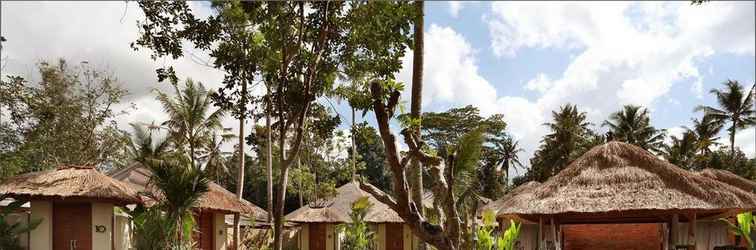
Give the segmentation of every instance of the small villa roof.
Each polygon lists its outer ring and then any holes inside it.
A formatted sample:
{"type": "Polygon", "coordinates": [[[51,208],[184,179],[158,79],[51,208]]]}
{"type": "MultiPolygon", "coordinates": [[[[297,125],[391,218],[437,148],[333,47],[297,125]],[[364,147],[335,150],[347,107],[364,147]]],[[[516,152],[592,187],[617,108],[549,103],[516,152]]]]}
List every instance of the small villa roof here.
{"type": "Polygon", "coordinates": [[[708,168],[703,170],[696,172],[696,174],[716,180],[730,185],[738,188],[747,192],[754,193],[756,194],[756,181],[754,181],[744,178],[726,170],[708,168]]]}
{"type": "Polygon", "coordinates": [[[380,202],[368,193],[360,189],[358,182],[350,182],[338,188],[336,196],[324,202],[325,206],[321,207],[309,205],[300,208],[286,215],[286,221],[301,223],[347,223],[351,222],[350,216],[352,203],[358,199],[367,196],[373,205],[368,212],[364,220],[371,223],[402,223],[403,221],[399,215],[385,204],[380,202]]]}
{"type": "Polygon", "coordinates": [[[480,210],[476,213],[480,216],[483,212],[483,211],[490,210],[497,212],[501,209],[504,202],[518,194],[522,193],[522,192],[530,190],[540,185],[542,183],[535,181],[531,181],[520,185],[510,191],[503,196],[501,198],[489,203],[479,209],[480,210]]]}
{"type": "Polygon", "coordinates": [[[756,208],[756,198],[753,194],[715,180],[697,175],[662,160],[642,148],[630,144],[614,141],[593,148],[570,164],[562,171],[539,186],[523,192],[502,202],[497,216],[516,217],[536,222],[541,216],[554,217],[566,223],[574,223],[590,221],[597,222],[628,221],[647,222],[666,220],[665,216],[674,213],[696,213],[700,218],[713,217],[728,213],[751,210],[756,208]]]}
{"type": "MultiPolygon", "coordinates": [[[[224,212],[237,213],[252,214],[256,217],[263,218],[267,216],[267,212],[244,199],[240,200],[232,193],[214,182],[210,182],[208,186],[209,189],[207,193],[201,197],[198,204],[194,208],[214,210],[224,212]]],[[[145,192],[151,178],[152,172],[141,164],[135,163],[128,167],[111,172],[110,176],[126,183],[135,189],[141,192],[145,192]]],[[[148,199],[146,196],[144,199],[148,199]]]]}
{"type": "Polygon", "coordinates": [[[24,174],[7,178],[0,185],[0,194],[6,194],[12,197],[27,199],[80,199],[98,201],[109,201],[118,204],[129,204],[140,203],[141,200],[136,190],[130,187],[126,184],[101,173],[92,167],[88,166],[62,166],[55,169],[24,174]]]}

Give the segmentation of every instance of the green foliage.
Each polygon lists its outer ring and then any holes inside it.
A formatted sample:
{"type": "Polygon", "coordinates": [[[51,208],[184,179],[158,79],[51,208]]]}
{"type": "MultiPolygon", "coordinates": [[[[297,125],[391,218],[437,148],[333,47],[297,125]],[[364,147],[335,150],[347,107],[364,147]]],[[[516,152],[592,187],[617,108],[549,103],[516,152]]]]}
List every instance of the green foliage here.
{"type": "Polygon", "coordinates": [[[192,165],[187,157],[177,157],[169,159],[164,159],[160,161],[148,161],[147,166],[153,173],[149,183],[156,191],[146,193],[152,200],[157,201],[156,205],[146,209],[138,209],[132,214],[138,226],[135,232],[143,238],[135,241],[144,243],[136,244],[147,249],[190,249],[192,242],[191,237],[195,223],[192,214],[192,209],[203,195],[208,191],[209,181],[205,172],[200,170],[198,166],[192,165]]]}
{"type": "Polygon", "coordinates": [[[604,125],[609,127],[610,131],[616,140],[634,144],[644,149],[654,152],[659,152],[663,149],[664,130],[657,129],[652,126],[650,120],[650,115],[647,109],[639,106],[631,105],[625,105],[622,110],[611,114],[608,120],[604,121],[604,125]]]}
{"type": "Polygon", "coordinates": [[[342,225],[340,230],[344,230],[345,234],[342,242],[342,249],[347,250],[370,250],[376,248],[373,244],[374,238],[374,232],[370,231],[368,223],[364,219],[368,211],[373,205],[369,200],[367,196],[360,198],[353,202],[350,215],[352,222],[345,225],[342,225]]]}
{"type": "Polygon", "coordinates": [[[487,210],[483,212],[483,225],[479,227],[476,233],[477,243],[476,250],[514,250],[520,232],[521,224],[511,220],[508,228],[498,236],[494,232],[496,225],[495,212],[491,210],[487,210]]]}
{"type": "Polygon", "coordinates": [[[510,226],[497,240],[497,249],[504,250],[514,250],[516,242],[520,232],[521,224],[514,221],[510,219],[510,226]]]}
{"type": "Polygon", "coordinates": [[[742,85],[737,81],[729,80],[723,83],[725,89],[711,89],[710,93],[714,95],[717,101],[719,107],[703,106],[699,106],[694,109],[697,111],[703,111],[704,116],[708,116],[711,120],[721,124],[728,123],[730,125],[727,129],[729,135],[731,151],[733,154],[735,151],[735,138],[736,132],[756,124],[756,111],[753,110],[754,100],[752,91],[746,91],[742,85]]]}
{"type": "Polygon", "coordinates": [[[729,225],[731,231],[736,235],[739,236],[743,239],[745,239],[749,249],[751,250],[754,249],[754,242],[751,238],[751,232],[753,227],[756,227],[756,217],[750,212],[747,212],[736,215],[737,225],[734,224],[725,218],[719,219],[729,225]]]}
{"type": "Polygon", "coordinates": [[[356,147],[359,163],[364,166],[358,168],[363,170],[359,173],[363,176],[367,178],[368,182],[379,188],[379,189],[387,191],[392,189],[391,184],[391,173],[384,167],[385,161],[385,149],[381,139],[376,129],[369,126],[367,122],[356,124],[352,131],[352,135],[355,136],[356,147]]]}
{"type": "Polygon", "coordinates": [[[97,70],[83,63],[77,67],[72,67],[62,59],[55,63],[42,62],[38,65],[41,80],[36,84],[32,84],[19,77],[11,77],[0,82],[0,107],[9,111],[9,119],[0,120],[0,164],[4,165],[0,178],[17,173],[47,169],[62,164],[97,165],[101,170],[125,165],[128,137],[116,125],[115,118],[122,114],[112,108],[128,93],[119,84],[115,77],[97,70]]]}
{"type": "Polygon", "coordinates": [[[548,127],[550,131],[542,140],[540,145],[530,160],[531,167],[525,176],[524,180],[534,180],[542,182],[554,175],[563,169],[572,161],[597,143],[602,143],[603,140],[595,135],[589,128],[590,124],[587,120],[585,112],[580,112],[576,106],[568,104],[561,107],[559,111],[552,111],[553,122],[543,124],[548,127]]]}
{"type": "MultiPolygon", "coordinates": [[[[41,218],[27,223],[15,222],[11,223],[9,218],[11,213],[18,211],[21,207],[21,206],[28,201],[22,200],[16,200],[4,207],[0,207],[0,249],[5,250],[21,250],[25,249],[20,246],[19,235],[22,234],[27,233],[36,228],[42,221],[41,218]]],[[[8,197],[0,196],[0,202],[8,197]]]]}

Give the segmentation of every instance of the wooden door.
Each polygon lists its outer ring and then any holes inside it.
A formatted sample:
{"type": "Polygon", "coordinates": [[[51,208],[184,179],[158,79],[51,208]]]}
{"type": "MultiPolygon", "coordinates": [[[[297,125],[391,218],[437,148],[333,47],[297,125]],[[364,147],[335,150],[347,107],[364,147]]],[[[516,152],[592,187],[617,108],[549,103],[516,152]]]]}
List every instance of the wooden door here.
{"type": "Polygon", "coordinates": [[[386,237],[385,241],[386,245],[386,250],[403,250],[404,246],[403,237],[404,239],[403,224],[401,223],[386,223],[385,225],[386,237]]]}
{"type": "Polygon", "coordinates": [[[310,223],[309,226],[309,250],[326,250],[327,230],[327,224],[323,223],[310,223]]]}
{"type": "Polygon", "coordinates": [[[92,209],[90,203],[61,203],[57,202],[53,204],[53,250],[92,250],[92,234],[93,230],[92,225],[92,209]]]}
{"type": "Polygon", "coordinates": [[[201,250],[212,250],[214,247],[214,239],[215,233],[213,224],[213,213],[209,212],[203,212],[198,216],[199,220],[197,221],[197,225],[199,229],[199,239],[197,240],[197,244],[201,250]]]}

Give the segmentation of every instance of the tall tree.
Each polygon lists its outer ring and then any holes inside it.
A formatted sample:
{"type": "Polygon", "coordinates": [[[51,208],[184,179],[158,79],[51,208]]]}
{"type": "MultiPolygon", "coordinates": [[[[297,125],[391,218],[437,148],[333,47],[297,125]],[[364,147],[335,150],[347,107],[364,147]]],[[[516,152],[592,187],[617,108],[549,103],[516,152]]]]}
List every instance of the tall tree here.
{"type": "Polygon", "coordinates": [[[711,147],[720,144],[716,141],[719,139],[718,135],[720,131],[723,126],[723,123],[716,120],[711,116],[704,115],[701,120],[693,119],[693,127],[692,131],[695,133],[697,140],[696,144],[696,148],[700,151],[700,154],[706,154],[711,153],[711,147]]]}
{"type": "Polygon", "coordinates": [[[397,147],[396,140],[389,127],[390,120],[395,117],[395,113],[403,85],[390,80],[388,81],[375,81],[371,83],[370,91],[373,102],[373,112],[375,113],[379,131],[386,150],[387,163],[393,174],[394,196],[390,196],[372,186],[361,184],[361,189],[372,194],[380,201],[386,204],[399,214],[415,235],[429,244],[440,250],[458,249],[460,245],[461,218],[458,213],[456,203],[457,199],[453,190],[455,183],[455,158],[458,152],[451,152],[445,160],[431,155],[423,151],[424,143],[411,127],[401,130],[409,150],[405,157],[401,157],[397,147]],[[419,205],[410,198],[410,188],[405,173],[410,166],[407,166],[413,158],[421,162],[423,166],[430,169],[431,174],[435,181],[432,190],[438,206],[442,208],[442,215],[439,221],[443,226],[431,223],[420,212],[419,205]]]}
{"type": "MultiPolygon", "coordinates": [[[[414,1],[416,15],[414,24],[413,59],[412,77],[411,104],[410,116],[417,123],[414,129],[414,133],[420,137],[420,132],[423,79],[424,28],[424,1],[414,1]]],[[[411,195],[415,203],[419,205],[419,213],[423,214],[423,178],[422,163],[415,159],[411,162],[413,168],[409,173],[412,190],[411,195]]]]}
{"type": "Polygon", "coordinates": [[[369,182],[382,190],[391,190],[391,173],[384,168],[386,158],[385,155],[385,150],[380,137],[375,129],[367,124],[367,122],[363,122],[358,124],[353,128],[352,133],[354,136],[356,144],[356,150],[357,158],[363,166],[359,168],[362,169],[361,175],[365,177],[369,182]]]}
{"type": "Polygon", "coordinates": [[[213,147],[212,142],[219,131],[224,131],[221,121],[225,114],[224,110],[220,109],[214,109],[211,99],[212,92],[209,92],[202,83],[195,83],[191,79],[187,79],[183,88],[174,84],[174,97],[162,92],[157,91],[157,99],[162,105],[164,110],[170,118],[161,124],[167,128],[170,140],[174,143],[176,148],[181,150],[185,150],[190,158],[192,164],[196,166],[198,160],[202,157],[206,150],[213,147]]]}
{"type": "Polygon", "coordinates": [[[698,151],[698,139],[695,132],[690,130],[686,130],[681,137],[671,136],[671,145],[664,145],[662,154],[668,162],[689,170],[694,169],[694,163],[697,151],[698,151]]]}
{"type": "Polygon", "coordinates": [[[748,93],[738,81],[730,80],[724,82],[724,89],[711,89],[710,93],[715,95],[719,108],[708,106],[699,106],[694,109],[697,111],[703,111],[705,116],[709,116],[714,121],[722,123],[729,123],[728,131],[730,144],[730,151],[734,156],[735,152],[735,136],[737,131],[756,124],[756,111],[753,110],[754,100],[751,90],[748,93]]]}
{"type": "Polygon", "coordinates": [[[644,149],[654,152],[660,152],[663,146],[664,130],[657,129],[652,126],[650,120],[650,116],[647,109],[636,105],[625,105],[621,110],[611,114],[608,120],[604,121],[603,125],[609,127],[610,131],[616,140],[622,141],[636,145],[644,149]]]}
{"type": "MultiPolygon", "coordinates": [[[[217,24],[222,20],[216,14],[203,19],[197,18],[185,2],[153,2],[145,1],[139,3],[145,14],[145,20],[140,25],[141,35],[134,46],[152,49],[155,58],[164,56],[183,57],[182,44],[188,41],[197,48],[209,51],[215,60],[214,67],[222,68],[218,61],[246,60],[256,66],[247,77],[259,76],[261,81],[270,89],[269,97],[270,105],[262,112],[269,112],[274,120],[271,129],[276,130],[280,175],[276,184],[277,190],[274,213],[274,250],[282,249],[284,203],[288,178],[289,167],[296,161],[300,150],[310,104],[332,87],[337,72],[346,61],[338,60],[340,55],[359,53],[384,60],[374,60],[376,65],[382,67],[384,75],[391,75],[399,69],[404,49],[404,39],[393,39],[402,36],[403,23],[408,23],[405,13],[386,11],[403,3],[323,2],[214,2],[213,7],[220,13],[229,8],[235,8],[233,18],[239,18],[244,28],[258,32],[246,46],[256,53],[220,53],[224,46],[213,46],[226,38],[219,34],[232,33],[230,27],[217,24]],[[351,17],[361,20],[368,20],[372,16],[388,18],[391,23],[381,22],[350,22],[351,17]]],[[[175,80],[175,73],[171,67],[157,70],[159,78],[175,80]]],[[[239,86],[238,82],[230,85],[239,86]]]]}
{"type": "Polygon", "coordinates": [[[541,143],[531,159],[531,168],[526,175],[530,180],[543,181],[554,175],[563,169],[572,161],[585,151],[586,147],[592,143],[593,133],[589,128],[590,124],[587,120],[585,112],[580,112],[575,105],[568,104],[561,107],[559,111],[552,111],[553,122],[543,124],[551,131],[541,141],[541,143]]]}
{"type": "Polygon", "coordinates": [[[116,125],[115,118],[124,113],[115,111],[113,106],[119,103],[128,92],[119,86],[119,82],[114,76],[102,72],[84,62],[77,66],[71,66],[65,60],[61,59],[54,63],[43,62],[39,64],[40,82],[36,84],[30,84],[21,77],[10,77],[0,83],[0,108],[10,111],[7,117],[0,120],[0,162],[3,166],[2,175],[10,175],[20,172],[41,170],[64,164],[96,165],[101,169],[107,169],[124,165],[127,158],[128,136],[116,125]]]}

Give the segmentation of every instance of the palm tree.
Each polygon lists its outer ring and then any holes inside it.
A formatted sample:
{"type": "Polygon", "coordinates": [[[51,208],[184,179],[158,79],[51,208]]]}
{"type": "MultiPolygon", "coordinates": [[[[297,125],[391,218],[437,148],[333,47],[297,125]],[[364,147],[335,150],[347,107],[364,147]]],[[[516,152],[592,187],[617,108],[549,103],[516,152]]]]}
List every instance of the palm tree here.
{"type": "Polygon", "coordinates": [[[500,161],[500,164],[496,164],[501,168],[496,170],[499,173],[504,173],[504,177],[505,183],[508,182],[509,177],[508,172],[511,167],[523,167],[523,164],[520,162],[518,154],[519,153],[524,151],[524,149],[520,148],[518,144],[519,143],[516,139],[515,141],[511,136],[507,136],[500,139],[493,141],[494,147],[494,153],[500,161]]]}
{"type": "Polygon", "coordinates": [[[568,104],[559,108],[561,109],[557,112],[552,111],[553,123],[544,123],[552,132],[546,135],[542,141],[544,143],[556,145],[556,160],[562,164],[566,165],[570,161],[575,158],[575,154],[583,143],[590,130],[589,128],[590,124],[587,120],[586,113],[578,111],[577,106],[568,104]]]}
{"type": "MultiPolygon", "coordinates": [[[[187,249],[191,242],[192,231],[195,223],[192,214],[192,209],[203,195],[208,191],[209,180],[204,172],[197,166],[191,164],[187,157],[183,157],[179,156],[165,159],[161,161],[148,161],[146,165],[152,172],[149,184],[156,191],[148,194],[154,200],[159,202],[155,207],[164,213],[152,213],[153,216],[160,216],[164,218],[153,218],[162,221],[171,222],[161,226],[165,234],[173,249],[187,249]]],[[[139,218],[142,220],[151,218],[139,218]]]]}
{"type": "Polygon", "coordinates": [[[663,148],[664,130],[655,129],[651,124],[649,114],[647,109],[634,105],[624,105],[623,109],[610,115],[609,120],[604,121],[603,125],[609,127],[611,132],[615,139],[636,145],[647,150],[658,153],[663,148]]]}
{"type": "Polygon", "coordinates": [[[706,116],[704,115],[701,120],[693,119],[693,128],[692,130],[695,134],[697,139],[697,143],[696,147],[702,155],[706,154],[711,153],[711,146],[715,146],[719,144],[717,141],[719,139],[718,135],[720,131],[723,126],[723,123],[715,120],[710,116],[706,116]]]}
{"type": "Polygon", "coordinates": [[[220,109],[212,111],[213,106],[210,94],[201,83],[195,84],[191,79],[187,80],[183,89],[181,89],[176,85],[174,85],[175,97],[171,97],[164,93],[158,91],[157,100],[162,104],[164,111],[169,114],[169,119],[162,124],[168,128],[169,138],[177,148],[184,148],[188,151],[192,164],[196,166],[196,161],[200,156],[197,151],[208,146],[208,142],[211,142],[214,133],[222,129],[221,120],[225,114],[224,110],[220,109]]]}
{"type": "MultiPolygon", "coordinates": [[[[423,77],[424,45],[424,1],[417,1],[414,3],[416,14],[416,18],[414,24],[414,41],[412,78],[411,99],[410,116],[414,119],[420,119],[421,115],[423,77]]],[[[412,168],[409,172],[409,181],[411,185],[411,194],[412,200],[420,209],[420,214],[422,214],[422,207],[423,181],[422,168],[419,162],[412,160],[412,168]]],[[[420,128],[418,125],[415,132],[419,137],[420,134],[420,128]]]]}
{"type": "Polygon", "coordinates": [[[132,127],[133,131],[132,137],[130,138],[129,149],[130,158],[135,161],[144,164],[148,161],[161,159],[168,151],[169,147],[169,142],[164,139],[156,139],[152,133],[160,128],[153,124],[145,126],[145,125],[134,123],[128,124],[132,127]]]}
{"type": "MultiPolygon", "coordinates": [[[[207,147],[201,151],[201,156],[197,159],[204,163],[204,170],[208,175],[209,178],[217,183],[223,183],[226,177],[230,175],[228,164],[228,156],[232,153],[221,150],[222,145],[234,138],[234,135],[229,133],[219,135],[215,131],[209,143],[208,141],[207,147]]],[[[237,183],[240,183],[238,179],[237,177],[237,183]]]]}
{"type": "Polygon", "coordinates": [[[686,169],[692,169],[698,147],[699,140],[695,132],[691,130],[686,130],[679,139],[677,136],[671,136],[671,144],[663,147],[664,151],[663,154],[666,160],[671,163],[686,169]]]}
{"type": "Polygon", "coordinates": [[[727,129],[729,134],[731,155],[735,153],[735,136],[737,131],[752,125],[756,124],[756,112],[752,110],[754,102],[751,92],[746,93],[739,81],[729,80],[724,83],[725,87],[723,90],[717,89],[711,89],[710,92],[715,95],[719,108],[708,106],[697,106],[694,111],[703,111],[705,116],[709,116],[714,121],[722,123],[729,122],[730,126],[727,129]]]}

